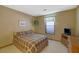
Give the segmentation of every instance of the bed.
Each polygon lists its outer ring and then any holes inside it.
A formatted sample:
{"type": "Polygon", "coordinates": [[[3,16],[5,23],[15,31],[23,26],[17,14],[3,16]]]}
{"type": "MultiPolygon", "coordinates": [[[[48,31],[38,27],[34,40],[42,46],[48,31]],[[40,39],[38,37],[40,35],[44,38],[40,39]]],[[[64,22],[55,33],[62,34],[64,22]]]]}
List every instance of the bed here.
{"type": "Polygon", "coordinates": [[[34,53],[41,52],[48,44],[48,40],[46,35],[35,33],[31,31],[23,31],[21,32],[16,32],[16,34],[14,34],[13,41],[14,44],[17,48],[23,52],[34,53]]]}

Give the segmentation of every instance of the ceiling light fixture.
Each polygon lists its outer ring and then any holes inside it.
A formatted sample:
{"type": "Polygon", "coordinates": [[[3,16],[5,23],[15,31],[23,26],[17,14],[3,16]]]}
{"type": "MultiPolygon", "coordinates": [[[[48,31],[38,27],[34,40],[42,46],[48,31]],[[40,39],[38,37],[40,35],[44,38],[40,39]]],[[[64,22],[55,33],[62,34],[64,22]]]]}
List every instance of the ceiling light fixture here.
{"type": "Polygon", "coordinates": [[[43,11],[47,11],[47,9],[43,9],[43,11]]]}

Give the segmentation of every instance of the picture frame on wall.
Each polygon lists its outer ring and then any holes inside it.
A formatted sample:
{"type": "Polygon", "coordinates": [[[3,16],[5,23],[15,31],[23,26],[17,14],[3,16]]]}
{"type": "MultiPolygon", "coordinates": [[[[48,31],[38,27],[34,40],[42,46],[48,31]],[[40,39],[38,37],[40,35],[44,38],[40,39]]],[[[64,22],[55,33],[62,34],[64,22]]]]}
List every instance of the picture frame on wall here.
{"type": "Polygon", "coordinates": [[[20,20],[19,23],[20,28],[21,27],[25,27],[26,25],[26,21],[24,20],[20,20]]]}

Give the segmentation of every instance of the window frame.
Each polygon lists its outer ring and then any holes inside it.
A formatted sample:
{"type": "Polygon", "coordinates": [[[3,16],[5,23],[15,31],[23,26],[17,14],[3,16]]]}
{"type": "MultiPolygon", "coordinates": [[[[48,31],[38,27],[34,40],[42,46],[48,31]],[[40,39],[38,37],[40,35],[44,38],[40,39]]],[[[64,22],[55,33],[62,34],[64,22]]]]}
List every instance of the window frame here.
{"type": "Polygon", "coordinates": [[[55,16],[47,16],[49,17],[44,17],[45,29],[45,33],[48,34],[54,35],[55,33],[55,16]],[[53,17],[54,19],[54,33],[48,33],[46,27],[46,20],[45,19],[50,17],[53,17]]]}

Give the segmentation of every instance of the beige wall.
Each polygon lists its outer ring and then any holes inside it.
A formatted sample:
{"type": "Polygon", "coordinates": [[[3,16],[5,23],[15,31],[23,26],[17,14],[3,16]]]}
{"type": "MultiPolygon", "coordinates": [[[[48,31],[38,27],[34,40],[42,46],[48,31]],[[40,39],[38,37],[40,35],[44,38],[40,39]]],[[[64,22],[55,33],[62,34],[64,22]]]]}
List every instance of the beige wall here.
{"type": "Polygon", "coordinates": [[[37,17],[33,17],[33,21],[36,20],[40,21],[39,22],[39,25],[35,27],[35,25],[34,28],[35,28],[34,31],[38,33],[44,34],[45,32],[45,28],[44,21],[44,17],[43,16],[39,16],[37,17]]]}
{"type": "Polygon", "coordinates": [[[79,5],[77,8],[77,25],[76,29],[76,33],[79,37],[79,5]]]}
{"type": "Polygon", "coordinates": [[[56,40],[60,40],[61,39],[61,35],[64,31],[65,26],[66,27],[70,27],[72,32],[72,35],[75,35],[76,27],[76,9],[71,9],[73,10],[69,10],[56,13],[56,24],[55,28],[56,26],[55,33],[55,38],[56,40]]]}
{"type": "Polygon", "coordinates": [[[19,12],[5,7],[1,6],[0,7],[0,47],[11,43],[12,41],[13,32],[20,31],[24,31],[32,29],[31,21],[32,17],[32,16],[19,12]],[[20,27],[19,24],[19,20],[25,20],[27,24],[26,27],[20,27]]]}
{"type": "MultiPolygon", "coordinates": [[[[55,25],[55,34],[54,35],[50,35],[50,38],[53,39],[57,40],[61,40],[61,35],[64,31],[65,26],[66,27],[70,27],[72,29],[72,33],[74,36],[76,29],[75,30],[76,26],[76,9],[71,9],[73,10],[69,10],[56,13],[55,18],[56,18],[55,22],[56,20],[55,25]]],[[[40,25],[38,26],[36,30],[38,31],[36,32],[38,32],[41,33],[39,32],[43,33],[41,32],[45,33],[44,21],[44,17],[43,16],[39,16],[38,19],[40,23],[40,25]]]]}

